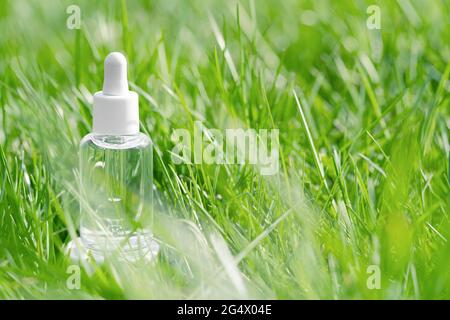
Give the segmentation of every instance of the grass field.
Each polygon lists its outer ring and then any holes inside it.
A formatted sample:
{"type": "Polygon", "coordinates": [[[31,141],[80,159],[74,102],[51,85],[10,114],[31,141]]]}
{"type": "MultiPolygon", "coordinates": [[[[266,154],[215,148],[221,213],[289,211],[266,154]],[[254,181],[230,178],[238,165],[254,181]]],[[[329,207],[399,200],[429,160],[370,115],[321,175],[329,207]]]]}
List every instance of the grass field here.
{"type": "Polygon", "coordinates": [[[450,4],[446,1],[254,1],[0,1],[0,299],[129,298],[408,299],[450,299],[449,91],[450,55],[450,4]],[[130,88],[140,94],[141,130],[149,134],[155,144],[154,179],[157,208],[154,231],[162,249],[154,264],[134,266],[111,261],[88,271],[81,267],[81,289],[72,289],[66,284],[73,264],[64,252],[66,244],[78,233],[79,212],[76,196],[79,140],[92,129],[92,94],[102,88],[103,60],[111,50],[125,53],[129,62],[130,88]],[[279,129],[279,173],[271,176],[263,175],[251,165],[174,164],[170,153],[175,143],[169,138],[175,128],[193,130],[195,120],[210,128],[279,129]],[[380,30],[367,28],[367,8],[374,3],[380,10],[380,30]],[[78,5],[81,15],[80,29],[68,29],[69,5],[78,5]]]}

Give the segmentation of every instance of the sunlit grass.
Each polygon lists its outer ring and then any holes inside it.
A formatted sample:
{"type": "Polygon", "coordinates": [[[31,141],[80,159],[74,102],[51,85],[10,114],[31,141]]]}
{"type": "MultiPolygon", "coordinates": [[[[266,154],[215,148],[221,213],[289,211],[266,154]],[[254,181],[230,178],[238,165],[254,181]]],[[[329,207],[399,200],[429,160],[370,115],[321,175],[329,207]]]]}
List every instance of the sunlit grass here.
{"type": "Polygon", "coordinates": [[[379,1],[382,30],[369,30],[366,25],[368,1],[313,1],[106,1],[102,2],[82,1],[2,1],[0,13],[0,230],[0,298],[279,298],[283,299],[388,298],[450,298],[449,143],[449,93],[450,53],[449,4],[444,1],[379,1]],[[66,244],[77,235],[79,217],[77,199],[78,142],[91,128],[92,93],[101,89],[104,56],[119,49],[128,56],[131,88],[140,94],[141,130],[151,136],[155,145],[154,164],[155,201],[158,209],[153,230],[163,249],[153,265],[131,266],[114,261],[83,271],[80,291],[67,288],[67,267],[72,263],[64,253],[66,244]],[[202,121],[207,128],[229,128],[280,129],[280,172],[274,176],[263,176],[252,165],[175,165],[170,153],[174,145],[170,138],[173,128],[193,130],[195,121],[202,121]],[[81,30],[68,30],[66,8],[70,3],[81,7],[81,30]],[[382,288],[371,290],[367,285],[369,266],[380,266],[382,288]]]}

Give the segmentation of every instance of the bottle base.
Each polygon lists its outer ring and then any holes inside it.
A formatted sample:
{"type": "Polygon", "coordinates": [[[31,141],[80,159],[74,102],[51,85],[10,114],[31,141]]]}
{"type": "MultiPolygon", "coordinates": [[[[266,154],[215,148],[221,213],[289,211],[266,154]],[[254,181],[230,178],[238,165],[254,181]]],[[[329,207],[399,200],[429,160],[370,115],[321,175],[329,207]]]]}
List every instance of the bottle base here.
{"type": "Polygon", "coordinates": [[[104,234],[81,228],[81,237],[71,241],[68,245],[67,250],[72,260],[84,260],[86,261],[93,260],[97,263],[102,263],[107,259],[114,259],[127,262],[137,262],[142,261],[149,262],[154,260],[158,254],[159,250],[159,244],[155,241],[151,232],[137,232],[127,236],[105,236],[104,234]]]}

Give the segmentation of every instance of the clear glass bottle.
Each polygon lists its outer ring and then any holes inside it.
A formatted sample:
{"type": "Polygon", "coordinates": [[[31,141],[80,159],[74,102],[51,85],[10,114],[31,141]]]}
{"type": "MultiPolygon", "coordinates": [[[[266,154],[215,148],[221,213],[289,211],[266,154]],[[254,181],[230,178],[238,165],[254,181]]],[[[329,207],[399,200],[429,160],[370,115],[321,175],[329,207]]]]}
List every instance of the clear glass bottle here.
{"type": "Polygon", "coordinates": [[[133,135],[103,135],[89,134],[84,137],[80,145],[81,201],[80,205],[81,209],[80,234],[84,247],[95,256],[102,256],[110,254],[118,254],[122,257],[133,260],[152,254],[153,244],[151,229],[153,213],[152,184],[152,147],[151,140],[145,134],[140,133],[133,135]]]}
{"type": "Polygon", "coordinates": [[[153,185],[152,144],[148,136],[139,132],[138,94],[128,90],[127,71],[127,61],[121,53],[113,52],[106,57],[105,64],[103,90],[94,94],[93,132],[85,136],[80,143],[80,233],[82,244],[87,253],[93,255],[94,259],[101,262],[107,255],[133,261],[152,258],[157,254],[158,246],[152,236],[153,205],[152,190],[153,185]]]}

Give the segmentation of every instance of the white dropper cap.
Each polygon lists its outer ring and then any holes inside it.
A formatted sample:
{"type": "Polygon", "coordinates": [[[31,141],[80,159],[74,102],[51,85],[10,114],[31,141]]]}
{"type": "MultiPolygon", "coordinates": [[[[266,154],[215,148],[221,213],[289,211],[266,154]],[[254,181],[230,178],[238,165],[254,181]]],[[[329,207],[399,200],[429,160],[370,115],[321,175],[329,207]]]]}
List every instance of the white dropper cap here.
{"type": "Polygon", "coordinates": [[[106,135],[126,135],[137,134],[139,131],[139,117],[138,96],[136,92],[128,91],[127,70],[127,62],[125,56],[118,52],[112,52],[106,58],[104,64],[104,79],[103,90],[94,94],[93,121],[93,132],[97,134],[106,135]]]}

